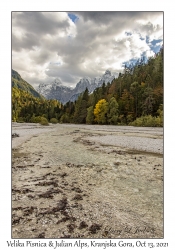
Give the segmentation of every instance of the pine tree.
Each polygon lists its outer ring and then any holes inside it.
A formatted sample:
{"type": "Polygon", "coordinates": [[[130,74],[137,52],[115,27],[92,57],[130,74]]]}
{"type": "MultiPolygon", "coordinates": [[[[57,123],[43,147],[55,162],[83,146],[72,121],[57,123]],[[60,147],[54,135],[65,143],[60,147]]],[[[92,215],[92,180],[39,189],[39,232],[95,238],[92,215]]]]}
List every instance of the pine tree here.
{"type": "Polygon", "coordinates": [[[115,98],[113,97],[112,97],[109,102],[107,117],[107,120],[108,124],[117,124],[117,121],[119,112],[118,108],[119,106],[115,98]]]}
{"type": "Polygon", "coordinates": [[[91,107],[87,108],[87,112],[86,121],[87,124],[92,124],[94,121],[94,110],[93,106],[89,106],[91,107]]]}

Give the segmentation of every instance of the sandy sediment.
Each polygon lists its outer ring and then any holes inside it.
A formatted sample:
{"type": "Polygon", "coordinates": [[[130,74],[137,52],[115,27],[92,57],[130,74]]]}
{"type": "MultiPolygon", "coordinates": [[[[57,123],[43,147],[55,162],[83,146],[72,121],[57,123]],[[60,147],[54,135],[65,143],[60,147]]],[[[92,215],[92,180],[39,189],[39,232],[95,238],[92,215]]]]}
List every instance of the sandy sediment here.
{"type": "Polygon", "coordinates": [[[12,139],[13,152],[12,157],[12,238],[19,238],[163,238],[163,128],[141,128],[118,126],[82,125],[60,124],[44,127],[34,124],[14,124],[12,126],[12,132],[19,133],[20,137],[12,139]]]}
{"type": "Polygon", "coordinates": [[[51,124],[48,126],[44,126],[39,124],[33,123],[20,123],[12,122],[12,134],[15,133],[19,135],[19,136],[12,140],[12,147],[13,149],[18,147],[24,142],[28,140],[33,137],[33,136],[38,134],[43,133],[50,131],[54,129],[54,125],[52,124],[51,124]]]}

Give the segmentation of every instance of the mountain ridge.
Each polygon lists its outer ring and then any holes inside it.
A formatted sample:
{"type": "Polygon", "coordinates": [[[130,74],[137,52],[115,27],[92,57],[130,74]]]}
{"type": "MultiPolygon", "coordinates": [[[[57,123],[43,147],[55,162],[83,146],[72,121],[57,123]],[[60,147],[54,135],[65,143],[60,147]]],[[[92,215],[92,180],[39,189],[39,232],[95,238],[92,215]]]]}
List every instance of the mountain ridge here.
{"type": "Polygon", "coordinates": [[[44,98],[43,96],[34,89],[34,87],[24,80],[18,72],[12,69],[12,73],[11,77],[12,81],[12,87],[13,87],[24,90],[25,91],[31,94],[32,96],[40,98],[44,98]]]}
{"type": "Polygon", "coordinates": [[[37,89],[38,93],[42,94],[46,99],[56,99],[63,103],[64,104],[68,102],[69,101],[75,101],[81,93],[85,91],[86,87],[90,93],[94,91],[96,88],[101,87],[103,83],[107,84],[109,82],[110,84],[115,77],[115,76],[111,74],[111,71],[107,70],[106,69],[105,74],[104,74],[100,77],[91,78],[89,77],[85,77],[81,78],[74,88],[64,86],[59,78],[55,78],[50,84],[46,84],[42,83],[39,85],[37,89]]]}

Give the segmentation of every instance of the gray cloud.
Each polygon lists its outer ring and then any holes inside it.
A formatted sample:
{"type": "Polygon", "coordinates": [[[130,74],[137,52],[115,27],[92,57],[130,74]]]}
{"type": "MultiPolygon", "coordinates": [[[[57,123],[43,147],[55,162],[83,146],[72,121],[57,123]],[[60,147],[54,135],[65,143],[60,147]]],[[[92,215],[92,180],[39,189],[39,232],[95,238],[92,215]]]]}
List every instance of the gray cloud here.
{"type": "Polygon", "coordinates": [[[12,38],[13,50],[19,51],[23,49],[33,49],[34,46],[40,46],[40,40],[39,40],[37,35],[32,33],[27,33],[26,31],[26,33],[22,40],[14,34],[12,34],[12,38]]]}
{"type": "Polygon", "coordinates": [[[79,18],[74,24],[65,12],[14,12],[12,16],[12,64],[14,69],[25,76],[28,81],[32,84],[36,84],[40,82],[51,82],[54,77],[59,77],[63,83],[70,85],[74,84],[81,78],[85,76],[94,77],[103,74],[106,69],[110,69],[113,71],[121,71],[123,62],[139,56],[144,52],[149,55],[153,54],[151,46],[147,44],[146,37],[151,41],[155,39],[163,39],[163,13],[159,12],[115,12],[72,12],[79,18]],[[126,32],[130,32],[130,35],[127,36],[126,32]]]}
{"type": "MultiPolygon", "coordinates": [[[[15,14],[13,20],[15,25],[20,27],[21,28],[25,29],[28,33],[34,33],[38,35],[38,36],[48,34],[54,34],[60,30],[63,30],[68,28],[69,27],[69,23],[64,20],[62,21],[58,21],[55,17],[55,16],[51,19],[48,15],[47,17],[47,12],[20,12],[20,14],[16,16],[15,14]]],[[[58,15],[59,17],[59,12],[58,15]]]]}
{"type": "Polygon", "coordinates": [[[142,12],[126,12],[108,11],[99,11],[85,12],[81,11],[83,12],[76,12],[74,13],[78,15],[76,16],[81,16],[86,22],[90,20],[99,24],[113,23],[115,21],[113,20],[118,20],[120,23],[124,21],[129,19],[130,20],[133,18],[137,18],[143,15],[142,12]]]}

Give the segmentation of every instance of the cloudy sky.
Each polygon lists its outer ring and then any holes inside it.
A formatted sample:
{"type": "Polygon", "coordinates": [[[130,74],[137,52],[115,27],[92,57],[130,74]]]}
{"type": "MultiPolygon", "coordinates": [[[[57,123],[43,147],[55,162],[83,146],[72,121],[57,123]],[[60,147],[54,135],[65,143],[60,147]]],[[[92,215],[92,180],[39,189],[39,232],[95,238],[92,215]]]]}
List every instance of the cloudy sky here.
{"type": "Polygon", "coordinates": [[[121,72],[123,67],[123,63],[128,61],[137,59],[143,56],[149,57],[159,50],[163,42],[163,12],[101,12],[97,11],[95,12],[12,12],[12,68],[17,71],[23,78],[35,87],[40,83],[51,83],[57,76],[61,80],[63,84],[73,86],[83,77],[87,76],[91,77],[100,76],[108,69],[114,73],[121,72]]]}

